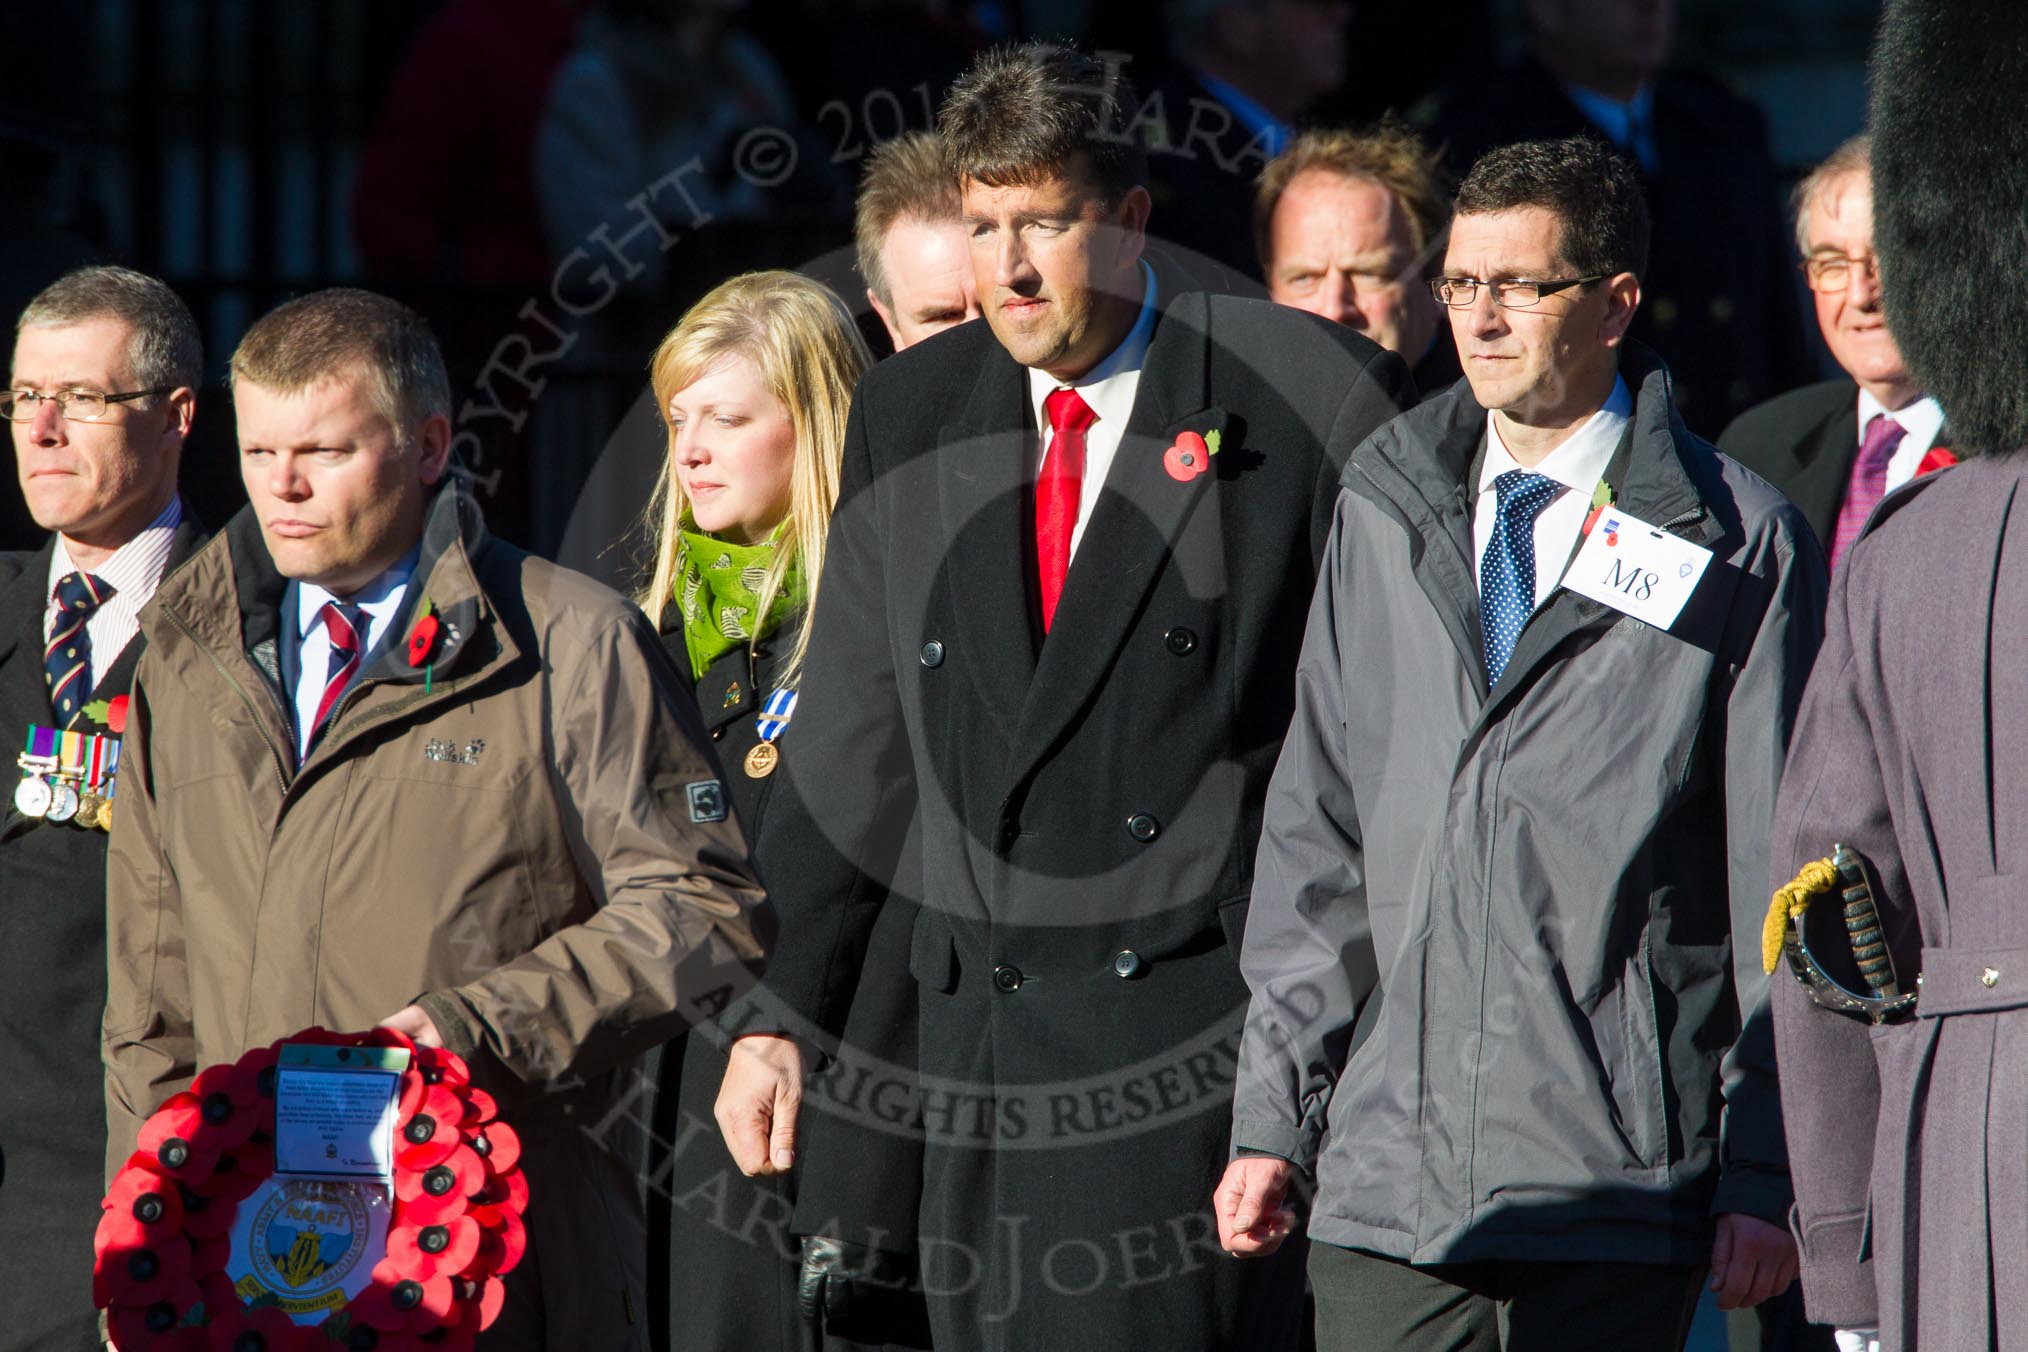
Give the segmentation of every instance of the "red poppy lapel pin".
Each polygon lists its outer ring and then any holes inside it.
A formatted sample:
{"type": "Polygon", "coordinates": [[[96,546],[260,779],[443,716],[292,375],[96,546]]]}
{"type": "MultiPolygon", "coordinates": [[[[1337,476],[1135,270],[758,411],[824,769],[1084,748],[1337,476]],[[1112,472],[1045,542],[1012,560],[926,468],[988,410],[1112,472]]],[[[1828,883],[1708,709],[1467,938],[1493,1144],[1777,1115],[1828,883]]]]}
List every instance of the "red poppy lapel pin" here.
{"type": "Polygon", "coordinates": [[[421,613],[412,626],[408,637],[407,658],[412,669],[419,667],[425,669],[425,694],[431,693],[433,686],[434,653],[441,627],[433,600],[426,598],[421,613]]]}
{"type": "Polygon", "coordinates": [[[412,627],[408,639],[408,660],[411,667],[422,667],[429,658],[439,633],[440,626],[433,601],[426,599],[422,612],[412,627]]]}
{"type": "Polygon", "coordinates": [[[85,717],[105,727],[115,735],[123,734],[127,719],[129,695],[123,693],[108,700],[95,700],[85,705],[81,711],[85,717]]]}
{"type": "Polygon", "coordinates": [[[1914,477],[1919,477],[1959,463],[1959,457],[1951,450],[1945,447],[1939,446],[1930,449],[1919,463],[1914,477]]]}
{"type": "Polygon", "coordinates": [[[1212,457],[1219,452],[1222,435],[1217,428],[1203,434],[1192,431],[1183,431],[1165,452],[1163,459],[1164,468],[1171,478],[1186,484],[1209,470],[1212,457]]]}

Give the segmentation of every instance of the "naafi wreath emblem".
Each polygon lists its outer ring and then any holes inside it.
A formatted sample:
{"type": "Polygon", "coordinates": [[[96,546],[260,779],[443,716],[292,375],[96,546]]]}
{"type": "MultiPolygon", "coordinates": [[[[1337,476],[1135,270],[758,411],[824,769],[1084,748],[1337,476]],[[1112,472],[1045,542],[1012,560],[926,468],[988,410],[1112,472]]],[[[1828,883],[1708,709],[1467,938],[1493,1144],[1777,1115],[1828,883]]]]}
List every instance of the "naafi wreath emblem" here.
{"type": "Polygon", "coordinates": [[[95,1239],[94,1294],[119,1352],[448,1352],[470,1348],[503,1308],[505,1278],[525,1254],[528,1187],[519,1165],[521,1143],[459,1057],[383,1028],[359,1035],[311,1029],[206,1071],[153,1115],[104,1199],[95,1239]],[[392,1199],[377,1188],[273,1176],[277,1062],[283,1042],[405,1048],[412,1060],[400,1077],[392,1199]]]}

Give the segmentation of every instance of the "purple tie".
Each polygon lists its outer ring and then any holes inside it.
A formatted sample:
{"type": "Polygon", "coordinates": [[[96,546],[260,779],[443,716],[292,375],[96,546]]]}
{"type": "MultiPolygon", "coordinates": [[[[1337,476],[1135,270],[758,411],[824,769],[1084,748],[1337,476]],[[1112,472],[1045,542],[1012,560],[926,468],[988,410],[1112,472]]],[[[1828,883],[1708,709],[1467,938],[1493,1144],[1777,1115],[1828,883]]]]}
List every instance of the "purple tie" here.
{"type": "Polygon", "coordinates": [[[1830,567],[1834,569],[1860,533],[1885,493],[1887,466],[1906,434],[1906,429],[1886,414],[1876,414],[1866,428],[1858,454],[1853,466],[1847,492],[1836,523],[1830,554],[1830,567]]]}

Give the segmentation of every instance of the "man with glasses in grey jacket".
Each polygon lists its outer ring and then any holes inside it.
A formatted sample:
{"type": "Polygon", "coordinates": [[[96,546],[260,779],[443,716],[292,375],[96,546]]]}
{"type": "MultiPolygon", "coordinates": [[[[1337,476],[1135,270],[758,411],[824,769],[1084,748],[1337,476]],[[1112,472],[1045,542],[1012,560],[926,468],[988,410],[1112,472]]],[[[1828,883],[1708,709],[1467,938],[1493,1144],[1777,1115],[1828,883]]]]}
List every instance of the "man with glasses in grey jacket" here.
{"type": "Polygon", "coordinates": [[[1787,500],[1688,432],[1672,404],[1666,367],[1623,337],[1639,303],[1649,223],[1634,171],[1596,140],[1520,143],[1488,153],[1464,180],[1437,296],[1447,309],[1470,387],[1425,403],[1368,438],[1348,466],[1298,673],[1296,714],[1268,795],[1242,963],[1253,997],[1236,1088],[1234,1158],[1214,1199],[1224,1247],[1242,1257],[1273,1251],[1297,1225],[1285,1202],[1298,1169],[1316,1182],[1307,1224],[1320,1349],[1680,1349],[1706,1277],[1725,1309],[1758,1303],[1790,1285],[1797,1260],[1783,1223],[1791,1198],[1757,940],[1767,903],[1769,825],[1788,732],[1821,630],[1825,568],[1811,531],[1787,500]]]}

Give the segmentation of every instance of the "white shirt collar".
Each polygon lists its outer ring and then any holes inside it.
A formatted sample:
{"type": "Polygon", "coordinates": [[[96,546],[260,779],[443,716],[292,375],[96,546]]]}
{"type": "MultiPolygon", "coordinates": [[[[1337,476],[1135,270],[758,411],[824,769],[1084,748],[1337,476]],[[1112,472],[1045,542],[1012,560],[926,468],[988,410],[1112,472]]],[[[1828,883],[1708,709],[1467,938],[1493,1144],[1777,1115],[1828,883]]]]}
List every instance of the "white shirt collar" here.
{"type": "Polygon", "coordinates": [[[1889,411],[1869,391],[1861,387],[1858,394],[1857,415],[1858,436],[1863,441],[1866,429],[1876,415],[1888,416],[1904,428],[1909,437],[1928,445],[1934,443],[1944,424],[1944,412],[1934,397],[1924,395],[1900,410],[1889,411]]]}
{"type": "MultiPolygon", "coordinates": [[[[1111,420],[1113,426],[1123,428],[1131,412],[1139,372],[1145,360],[1156,319],[1157,283],[1152,269],[1144,259],[1140,262],[1144,284],[1144,298],[1135,324],[1114,351],[1082,376],[1066,384],[1077,391],[1101,421],[1111,420]]],[[[1038,429],[1046,438],[1050,424],[1046,411],[1047,396],[1066,385],[1039,368],[1028,368],[1031,398],[1038,429]]]]}
{"type": "MultiPolygon", "coordinates": [[[[1619,444],[1633,410],[1632,396],[1623,378],[1616,376],[1614,388],[1599,410],[1529,472],[1544,475],[1588,497],[1595,490],[1619,444]]],[[[1487,492],[1501,473],[1522,468],[1503,444],[1493,412],[1487,414],[1486,450],[1477,491],[1487,492]]]]}
{"type": "MultiPolygon", "coordinates": [[[[150,524],[117,549],[92,575],[114,589],[114,594],[126,597],[136,611],[151,596],[160,582],[169,552],[169,539],[181,523],[183,512],[180,496],[175,496],[150,524]]],[[[57,582],[69,572],[79,571],[69,555],[63,536],[59,532],[54,539],[47,580],[46,603],[53,601],[57,582]]]]}
{"type": "Polygon", "coordinates": [[[419,560],[419,543],[403,557],[350,597],[340,598],[315,583],[297,582],[297,638],[304,638],[321,623],[319,616],[327,602],[341,599],[364,610],[370,618],[370,633],[361,637],[368,650],[376,645],[393,620],[419,560]]]}

